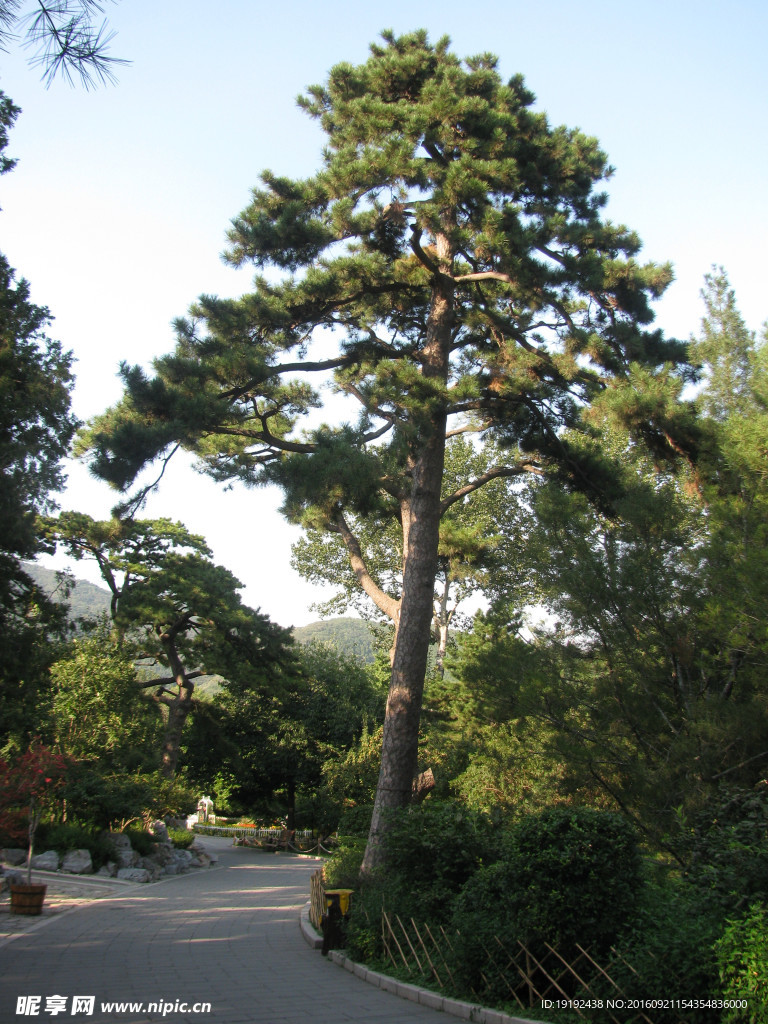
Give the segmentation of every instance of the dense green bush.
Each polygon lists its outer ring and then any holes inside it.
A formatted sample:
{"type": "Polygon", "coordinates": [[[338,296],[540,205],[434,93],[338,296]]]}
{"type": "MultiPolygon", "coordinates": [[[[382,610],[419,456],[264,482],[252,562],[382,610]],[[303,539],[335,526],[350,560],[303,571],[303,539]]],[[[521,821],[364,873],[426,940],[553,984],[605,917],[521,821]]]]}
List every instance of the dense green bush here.
{"type": "MultiPolygon", "coordinates": [[[[628,932],[623,937],[620,948],[621,956],[608,963],[608,972],[618,983],[628,998],[659,999],[666,997],[690,998],[692,994],[703,1000],[720,996],[713,946],[723,927],[722,913],[689,879],[671,871],[667,876],[649,878],[640,894],[636,915],[628,932]]],[[[719,1011],[703,1007],[686,1011],[687,1024],[714,1024],[720,1020],[719,1011]]],[[[680,1017],[676,1011],[654,1011],[655,1024],[678,1024],[680,1017]]]]}
{"type": "Polygon", "coordinates": [[[743,918],[729,922],[724,933],[715,946],[723,998],[731,1000],[748,1000],[748,1009],[733,1008],[725,1011],[723,1020],[729,1024],[768,1024],[768,906],[756,902],[743,918]]]}
{"type": "MultiPolygon", "coordinates": [[[[699,876],[642,860],[633,828],[618,814],[587,809],[559,808],[528,816],[504,830],[458,806],[431,801],[396,814],[385,840],[386,872],[360,882],[358,874],[365,843],[364,837],[346,840],[328,866],[330,885],[356,889],[346,942],[353,958],[381,963],[381,908],[408,919],[445,926],[452,939],[451,967],[455,994],[502,1006],[511,998],[500,972],[488,971],[488,952],[499,954],[497,938],[511,951],[519,940],[541,951],[546,940],[569,960],[578,944],[589,949],[628,998],[749,999],[749,1012],[728,1011],[727,1016],[705,1006],[685,1011],[688,1024],[768,1024],[768,905],[759,902],[738,920],[725,921],[738,884],[722,851],[732,849],[743,858],[746,885],[759,888],[762,850],[756,807],[738,808],[733,820],[697,836],[701,864],[708,866],[699,876]]],[[[655,1024],[678,1023],[678,1012],[654,1010],[655,1024]]],[[[596,995],[615,996],[616,991],[598,977],[592,987],[596,995]]]]}
{"type": "Polygon", "coordinates": [[[481,865],[485,859],[495,857],[496,837],[489,817],[453,802],[426,801],[422,804],[408,807],[391,814],[384,840],[387,877],[398,877],[414,889],[435,889],[440,898],[453,896],[481,865]]]}
{"type": "Polygon", "coordinates": [[[478,870],[453,901],[452,926],[459,934],[455,944],[457,975],[463,984],[494,999],[505,993],[504,982],[484,982],[480,975],[488,956],[484,950],[498,949],[497,936],[509,950],[517,949],[517,939],[538,949],[547,941],[567,957],[574,953],[576,942],[600,957],[626,932],[636,913],[642,880],[642,864],[634,831],[619,814],[584,809],[558,808],[522,819],[506,832],[499,860],[478,870]]]}
{"type": "Polygon", "coordinates": [[[347,808],[340,817],[337,830],[340,836],[367,836],[370,828],[373,810],[373,805],[366,804],[347,808]]]}
{"type": "Polygon", "coordinates": [[[334,851],[333,857],[326,863],[325,870],[326,887],[331,888],[348,888],[359,889],[360,883],[360,871],[366,844],[365,837],[360,837],[347,836],[342,838],[334,851]]]}
{"type": "Polygon", "coordinates": [[[94,870],[96,871],[110,860],[114,859],[114,851],[111,843],[105,835],[79,825],[68,823],[54,824],[41,822],[36,832],[35,846],[38,851],[53,849],[62,854],[74,849],[85,849],[90,852],[94,870]]]}
{"type": "Polygon", "coordinates": [[[506,855],[515,883],[518,923],[527,936],[536,936],[564,946],[578,942],[599,951],[613,943],[632,919],[642,881],[642,864],[636,834],[625,818],[619,814],[583,808],[556,808],[520,820],[510,832],[506,855]]]}
{"type": "Polygon", "coordinates": [[[196,806],[196,798],[183,777],[164,779],[156,772],[141,773],[104,772],[96,762],[76,762],[70,772],[62,794],[78,824],[95,829],[120,828],[123,823],[137,819],[184,816],[196,806]]]}
{"type": "Polygon", "coordinates": [[[690,853],[689,876],[698,888],[720,904],[726,914],[738,913],[751,902],[768,902],[768,785],[761,781],[756,789],[744,790],[724,788],[717,800],[712,802],[699,816],[695,824],[690,853]]]}
{"type": "Polygon", "coordinates": [[[140,774],[104,773],[95,763],[79,762],[73,767],[63,793],[69,807],[74,808],[79,823],[97,829],[106,829],[116,823],[138,817],[143,809],[151,806],[155,792],[153,776],[140,774]]]}
{"type": "Polygon", "coordinates": [[[196,837],[194,833],[185,829],[180,829],[168,828],[168,836],[173,846],[179,849],[187,849],[194,841],[196,837]]]}
{"type": "Polygon", "coordinates": [[[348,944],[352,955],[374,960],[381,952],[381,912],[384,907],[407,918],[438,923],[449,920],[453,897],[482,864],[484,858],[494,856],[496,838],[489,818],[478,812],[470,811],[458,804],[431,800],[391,813],[388,830],[383,838],[386,869],[360,887],[356,896],[348,933],[348,944]]]}
{"type": "Polygon", "coordinates": [[[132,848],[142,856],[148,856],[154,852],[158,841],[157,837],[142,829],[137,827],[129,827],[124,830],[124,834],[128,836],[130,840],[132,848]]]}

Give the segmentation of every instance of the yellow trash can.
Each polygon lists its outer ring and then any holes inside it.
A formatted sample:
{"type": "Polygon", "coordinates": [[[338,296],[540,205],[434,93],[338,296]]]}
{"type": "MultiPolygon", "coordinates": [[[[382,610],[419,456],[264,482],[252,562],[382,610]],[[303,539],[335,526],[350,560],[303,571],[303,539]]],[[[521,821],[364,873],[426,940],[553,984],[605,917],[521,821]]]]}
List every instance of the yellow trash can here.
{"type": "Polygon", "coordinates": [[[344,947],[344,935],[342,924],[348,920],[351,901],[352,889],[329,889],[324,891],[324,897],[326,909],[321,922],[323,937],[322,954],[326,956],[329,950],[344,947]]]}

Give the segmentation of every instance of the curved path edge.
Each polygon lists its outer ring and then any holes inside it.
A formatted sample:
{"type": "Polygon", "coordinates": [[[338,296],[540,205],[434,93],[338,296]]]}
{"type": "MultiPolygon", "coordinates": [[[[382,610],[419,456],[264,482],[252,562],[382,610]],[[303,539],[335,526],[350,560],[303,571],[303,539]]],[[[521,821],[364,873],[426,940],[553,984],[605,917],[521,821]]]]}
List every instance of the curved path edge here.
{"type": "MultiPolygon", "coordinates": [[[[364,964],[357,963],[340,951],[333,950],[328,953],[328,960],[342,967],[367,983],[397,996],[458,1018],[469,1021],[473,1024],[542,1024],[540,1022],[514,1016],[478,1005],[441,995],[437,992],[404,982],[367,968],[364,964]]],[[[309,920],[309,902],[301,911],[300,922],[302,934],[306,942],[314,949],[321,949],[322,941],[309,920]]]]}

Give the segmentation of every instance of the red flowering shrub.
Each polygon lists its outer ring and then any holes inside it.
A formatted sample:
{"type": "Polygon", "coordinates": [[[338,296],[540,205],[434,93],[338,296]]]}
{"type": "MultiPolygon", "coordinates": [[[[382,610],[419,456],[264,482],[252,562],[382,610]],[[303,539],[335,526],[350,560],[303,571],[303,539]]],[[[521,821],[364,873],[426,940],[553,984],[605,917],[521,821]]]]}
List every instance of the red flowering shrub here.
{"type": "Polygon", "coordinates": [[[55,806],[57,793],[64,783],[70,762],[67,758],[52,751],[36,739],[24,754],[12,761],[0,759],[0,836],[5,836],[12,840],[21,840],[26,834],[29,846],[28,861],[28,880],[34,844],[34,836],[42,814],[55,806]]]}

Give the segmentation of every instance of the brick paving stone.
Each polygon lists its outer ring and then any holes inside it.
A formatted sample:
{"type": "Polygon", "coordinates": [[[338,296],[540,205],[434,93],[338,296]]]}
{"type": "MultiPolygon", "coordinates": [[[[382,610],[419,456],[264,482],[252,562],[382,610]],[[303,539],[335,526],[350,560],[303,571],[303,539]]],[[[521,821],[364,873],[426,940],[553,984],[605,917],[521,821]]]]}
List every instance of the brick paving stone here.
{"type": "MultiPolygon", "coordinates": [[[[47,919],[104,897],[122,893],[129,884],[119,880],[94,876],[83,877],[47,872],[33,871],[31,879],[34,884],[47,884],[47,889],[45,902],[41,916],[11,914],[9,893],[7,889],[0,893],[0,947],[12,937],[40,927],[47,919]]],[[[18,869],[26,878],[26,869],[18,869]]]]}
{"type": "Polygon", "coordinates": [[[447,1015],[378,989],[322,957],[302,939],[298,912],[308,898],[310,876],[320,862],[314,858],[268,853],[231,845],[231,840],[206,838],[205,845],[219,854],[218,866],[148,884],[115,888],[90,900],[87,893],[73,894],[67,912],[51,913],[23,932],[0,942],[0,1022],[23,1021],[27,1015],[16,1013],[18,996],[42,996],[38,1020],[62,1020],[95,1024],[153,1024],[157,1021],[186,1024],[447,1024],[447,1015]],[[96,997],[94,1014],[71,1014],[74,995],[96,997]],[[67,996],[66,1015],[45,1013],[45,999],[54,995],[67,996]],[[211,1003],[211,1013],[176,1011],[176,1002],[211,1003]],[[102,1010],[102,1002],[143,1003],[143,1010],[102,1010]],[[162,1007],[150,1013],[151,1001],[162,1007]]]}

